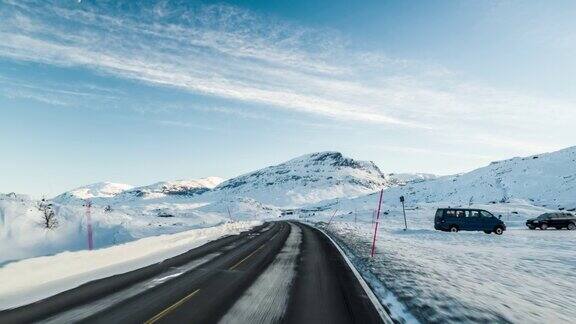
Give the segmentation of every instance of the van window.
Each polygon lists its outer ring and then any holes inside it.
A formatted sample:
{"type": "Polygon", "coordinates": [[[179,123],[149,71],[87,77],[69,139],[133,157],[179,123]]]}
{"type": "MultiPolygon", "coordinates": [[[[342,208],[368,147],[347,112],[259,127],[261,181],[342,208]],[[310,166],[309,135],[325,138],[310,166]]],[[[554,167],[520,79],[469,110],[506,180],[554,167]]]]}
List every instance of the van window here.
{"type": "Polygon", "coordinates": [[[466,217],[465,212],[461,210],[457,210],[456,213],[456,217],[462,217],[460,218],[466,217]]]}
{"type": "Polygon", "coordinates": [[[437,218],[439,218],[443,216],[444,210],[438,209],[435,216],[437,218]]]}
{"type": "Polygon", "coordinates": [[[481,211],[481,215],[484,217],[492,217],[494,216],[490,213],[486,211],[481,211]]]}
{"type": "Polygon", "coordinates": [[[453,210],[445,210],[445,215],[449,217],[454,217],[456,216],[456,212],[453,210]]]}
{"type": "Polygon", "coordinates": [[[473,211],[469,211],[470,215],[469,217],[479,217],[481,216],[480,212],[476,210],[471,210],[473,211]]]}

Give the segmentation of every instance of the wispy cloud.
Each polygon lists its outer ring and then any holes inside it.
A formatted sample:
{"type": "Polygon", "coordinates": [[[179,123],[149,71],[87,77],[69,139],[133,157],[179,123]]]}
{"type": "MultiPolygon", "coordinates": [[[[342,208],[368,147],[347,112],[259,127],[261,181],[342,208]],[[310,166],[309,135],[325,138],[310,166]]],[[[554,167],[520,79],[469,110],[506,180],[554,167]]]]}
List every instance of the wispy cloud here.
{"type": "Polygon", "coordinates": [[[487,162],[492,161],[498,157],[485,155],[464,152],[458,151],[451,151],[441,150],[429,148],[409,146],[402,146],[387,144],[385,145],[370,145],[371,148],[387,152],[401,153],[406,154],[410,154],[416,156],[428,156],[432,155],[437,156],[453,157],[457,157],[463,159],[468,159],[487,162]]]}
{"type": "Polygon", "coordinates": [[[523,143],[533,139],[525,133],[544,133],[548,129],[555,129],[553,136],[562,137],[571,134],[562,127],[576,120],[575,103],[536,97],[494,88],[467,81],[455,73],[439,66],[392,58],[381,53],[352,51],[346,47],[346,42],[334,31],[312,29],[260,16],[241,8],[222,5],[175,5],[171,2],[161,2],[153,6],[144,6],[131,2],[125,6],[130,11],[121,13],[109,1],[103,4],[0,0],[0,57],[65,66],[84,66],[104,73],[157,85],[179,88],[197,94],[257,105],[261,108],[272,108],[314,115],[346,122],[359,122],[424,132],[432,131],[447,136],[472,139],[482,135],[503,138],[523,137],[523,143]]]}
{"type": "Polygon", "coordinates": [[[195,123],[178,121],[170,120],[160,120],[155,122],[158,123],[156,124],[163,126],[171,127],[188,128],[192,128],[204,130],[209,131],[213,131],[217,129],[213,127],[208,125],[203,125],[195,123]]]}
{"type": "Polygon", "coordinates": [[[109,89],[104,89],[94,85],[88,84],[77,84],[73,85],[67,84],[51,84],[33,83],[29,81],[16,80],[0,75],[0,95],[13,99],[28,99],[48,104],[54,106],[58,106],[67,107],[81,104],[85,100],[96,100],[103,102],[117,100],[120,92],[109,89]]]}

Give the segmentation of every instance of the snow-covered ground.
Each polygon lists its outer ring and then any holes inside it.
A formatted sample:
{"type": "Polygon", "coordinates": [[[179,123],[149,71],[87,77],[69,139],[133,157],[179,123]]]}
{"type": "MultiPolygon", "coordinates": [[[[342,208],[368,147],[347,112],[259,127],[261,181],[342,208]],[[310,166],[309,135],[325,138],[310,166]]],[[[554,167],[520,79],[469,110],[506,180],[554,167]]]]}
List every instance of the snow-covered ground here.
{"type": "MultiPolygon", "coordinates": [[[[488,209],[497,215],[501,213],[509,228],[502,236],[487,235],[482,232],[470,232],[448,233],[433,230],[434,204],[420,204],[407,211],[409,231],[403,231],[404,225],[401,209],[383,206],[388,215],[382,215],[377,242],[377,256],[373,259],[368,258],[373,232],[372,211],[359,208],[357,213],[337,213],[335,217],[328,211],[308,219],[319,224],[355,255],[358,267],[375,275],[378,285],[382,285],[407,307],[410,313],[423,322],[503,322],[526,323],[573,323],[576,316],[576,255],[576,232],[566,230],[530,231],[522,225],[524,220],[544,212],[544,208],[512,203],[512,204],[476,205],[472,207],[488,209]]],[[[386,300],[386,292],[378,291],[382,300],[386,300]]]]}
{"type": "Polygon", "coordinates": [[[30,303],[78,286],[90,281],[130,271],[176,256],[201,245],[224,236],[237,234],[262,223],[257,221],[229,223],[211,228],[191,230],[175,234],[150,237],[119,245],[97,250],[89,251],[64,252],[56,255],[33,258],[10,263],[0,268],[0,310],[30,303]]]}
{"type": "MultiPolygon", "coordinates": [[[[0,247],[0,265],[7,262],[35,256],[52,254],[67,250],[77,250],[87,248],[85,211],[82,207],[63,205],[55,205],[51,207],[56,216],[57,223],[53,229],[47,229],[43,224],[43,213],[39,207],[41,202],[24,196],[0,195],[0,247]]],[[[130,218],[126,215],[115,212],[105,214],[102,209],[93,209],[94,239],[98,248],[128,241],[135,238],[123,224],[131,224],[138,227],[137,222],[132,223],[130,218]]]]}
{"type": "MultiPolygon", "coordinates": [[[[151,236],[176,233],[188,230],[216,226],[232,221],[270,219],[278,218],[280,211],[276,208],[264,205],[247,198],[231,198],[227,200],[196,202],[185,198],[168,196],[170,197],[142,199],[112,206],[110,211],[105,210],[106,206],[95,202],[91,208],[94,248],[99,249],[151,236]]],[[[54,254],[65,251],[79,251],[87,248],[87,226],[86,207],[76,203],[68,204],[53,203],[52,208],[57,225],[49,230],[42,225],[43,213],[39,208],[40,201],[31,199],[25,196],[0,194],[0,265],[27,258],[54,254]]]]}

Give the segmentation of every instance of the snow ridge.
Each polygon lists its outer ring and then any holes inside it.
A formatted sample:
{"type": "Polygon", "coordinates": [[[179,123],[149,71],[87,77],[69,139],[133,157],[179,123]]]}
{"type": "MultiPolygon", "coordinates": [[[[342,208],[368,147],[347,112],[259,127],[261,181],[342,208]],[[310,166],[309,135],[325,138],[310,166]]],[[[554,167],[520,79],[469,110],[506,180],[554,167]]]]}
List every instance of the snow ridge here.
{"type": "Polygon", "coordinates": [[[54,202],[63,203],[68,203],[72,202],[76,200],[81,200],[99,198],[108,198],[113,197],[122,192],[133,188],[133,186],[128,184],[115,183],[109,182],[100,182],[76,188],[70,191],[64,193],[58,196],[53,199],[54,202]]]}
{"type": "Polygon", "coordinates": [[[223,179],[218,177],[209,177],[193,180],[180,180],[159,182],[151,185],[138,187],[123,192],[118,196],[118,200],[134,198],[159,198],[167,196],[191,196],[200,195],[211,190],[223,181],[223,179]]]}

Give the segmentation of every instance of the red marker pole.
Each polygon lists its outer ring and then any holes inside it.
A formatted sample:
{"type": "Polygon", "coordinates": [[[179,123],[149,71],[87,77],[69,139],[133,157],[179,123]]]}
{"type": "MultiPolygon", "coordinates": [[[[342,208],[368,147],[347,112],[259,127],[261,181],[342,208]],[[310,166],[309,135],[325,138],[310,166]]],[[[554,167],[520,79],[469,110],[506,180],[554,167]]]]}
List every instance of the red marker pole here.
{"type": "Polygon", "coordinates": [[[380,193],[378,206],[376,215],[376,219],[374,233],[371,251],[371,256],[373,259],[375,251],[375,246],[379,221],[380,212],[383,194],[383,188],[380,193]]]}
{"type": "Polygon", "coordinates": [[[91,204],[90,200],[87,200],[86,203],[87,211],[86,209],[87,224],[88,244],[88,246],[89,250],[93,250],[93,235],[91,219],[91,204]]]}

